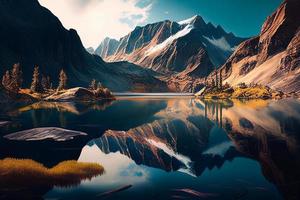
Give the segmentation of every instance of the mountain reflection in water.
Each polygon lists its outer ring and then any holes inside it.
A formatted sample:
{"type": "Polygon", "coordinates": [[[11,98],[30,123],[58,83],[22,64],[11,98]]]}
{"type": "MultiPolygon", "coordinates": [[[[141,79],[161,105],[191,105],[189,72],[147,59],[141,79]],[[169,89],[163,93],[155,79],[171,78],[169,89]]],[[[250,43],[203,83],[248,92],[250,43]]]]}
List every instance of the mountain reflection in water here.
{"type": "Polygon", "coordinates": [[[31,158],[50,166],[67,159],[77,159],[84,162],[96,162],[102,164],[105,169],[105,174],[68,189],[55,188],[44,195],[46,199],[58,198],[65,199],[96,199],[103,198],[102,194],[106,194],[105,199],[174,199],[178,198],[195,199],[203,198],[214,199],[296,199],[300,197],[298,189],[300,185],[300,154],[299,150],[300,110],[300,102],[296,100],[265,101],[261,100],[245,101],[203,101],[189,98],[149,99],[140,99],[119,100],[105,106],[101,109],[94,109],[98,106],[84,105],[76,103],[60,105],[27,106],[7,111],[5,120],[18,121],[19,127],[2,129],[6,133],[35,126],[62,126],[60,115],[64,118],[63,128],[87,132],[88,136],[81,141],[76,140],[63,144],[47,142],[42,143],[11,142],[1,138],[1,158],[10,157],[22,157],[31,158]],[[64,144],[74,152],[63,155],[65,151],[64,144]],[[22,152],[17,152],[11,148],[21,148],[22,152]],[[127,188],[119,192],[114,189],[127,188]],[[53,149],[60,150],[53,155],[53,149]],[[35,116],[45,116],[40,118],[35,116]]]}

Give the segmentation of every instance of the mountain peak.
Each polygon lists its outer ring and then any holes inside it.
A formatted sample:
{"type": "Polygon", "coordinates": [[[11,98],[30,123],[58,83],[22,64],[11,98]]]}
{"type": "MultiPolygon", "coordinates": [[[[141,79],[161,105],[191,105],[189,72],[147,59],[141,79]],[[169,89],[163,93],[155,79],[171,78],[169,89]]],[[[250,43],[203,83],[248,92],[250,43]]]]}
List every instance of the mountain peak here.
{"type": "Polygon", "coordinates": [[[180,21],[177,23],[181,25],[194,24],[201,24],[205,23],[202,17],[198,15],[194,15],[194,16],[185,20],[180,21]]]}

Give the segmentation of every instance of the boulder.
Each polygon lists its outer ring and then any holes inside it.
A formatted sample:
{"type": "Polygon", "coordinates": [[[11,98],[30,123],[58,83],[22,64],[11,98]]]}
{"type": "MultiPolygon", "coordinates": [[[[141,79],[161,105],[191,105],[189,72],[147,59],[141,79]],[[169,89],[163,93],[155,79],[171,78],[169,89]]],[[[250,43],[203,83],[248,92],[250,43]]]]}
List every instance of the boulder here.
{"type": "Polygon", "coordinates": [[[70,130],[54,127],[45,127],[41,128],[35,128],[27,130],[17,132],[6,135],[3,137],[9,140],[26,141],[34,141],[51,140],[60,142],[62,141],[66,141],[74,139],[74,137],[79,136],[86,136],[87,134],[83,132],[70,130]]]}

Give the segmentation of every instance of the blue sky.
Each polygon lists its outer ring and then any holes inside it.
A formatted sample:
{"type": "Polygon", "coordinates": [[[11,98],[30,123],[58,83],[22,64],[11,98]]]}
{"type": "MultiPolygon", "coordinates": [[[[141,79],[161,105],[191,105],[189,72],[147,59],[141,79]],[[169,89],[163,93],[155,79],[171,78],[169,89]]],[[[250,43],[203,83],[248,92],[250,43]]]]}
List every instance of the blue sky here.
{"type": "Polygon", "coordinates": [[[109,37],[117,39],[125,35],[135,28],[138,24],[139,26],[168,19],[174,21],[178,21],[189,18],[195,15],[199,15],[203,17],[206,22],[211,22],[216,25],[221,25],[227,32],[232,32],[238,36],[245,37],[253,36],[259,34],[261,27],[267,16],[271,14],[280,4],[283,0],[62,0],[39,0],[39,2],[53,12],[62,22],[66,28],[73,28],[77,30],[86,48],[91,46],[96,48],[105,37],[109,37]]]}
{"type": "Polygon", "coordinates": [[[239,36],[247,37],[256,35],[260,32],[261,26],[265,20],[280,4],[283,0],[155,0],[152,5],[152,9],[146,23],[160,21],[164,19],[170,19],[177,21],[196,15],[202,16],[206,22],[211,22],[216,25],[220,25],[227,31],[232,32],[239,36]]]}

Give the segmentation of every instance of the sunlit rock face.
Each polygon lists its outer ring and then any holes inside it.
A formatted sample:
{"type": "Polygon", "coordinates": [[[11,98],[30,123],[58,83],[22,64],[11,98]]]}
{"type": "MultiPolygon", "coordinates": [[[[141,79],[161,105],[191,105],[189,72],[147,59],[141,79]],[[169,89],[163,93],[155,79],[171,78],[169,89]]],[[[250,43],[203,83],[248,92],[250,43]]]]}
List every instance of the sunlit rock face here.
{"type": "MultiPolygon", "coordinates": [[[[300,86],[299,82],[300,78],[300,64],[299,59],[300,55],[299,40],[300,16],[298,12],[300,8],[300,2],[297,0],[285,0],[272,15],[268,17],[262,27],[260,35],[252,38],[240,44],[236,50],[221,68],[224,80],[232,85],[236,85],[239,83],[244,82],[248,84],[255,83],[266,85],[275,89],[282,90],[285,92],[300,92],[300,86]]],[[[212,74],[210,78],[214,78],[212,74]]]]}
{"type": "Polygon", "coordinates": [[[141,27],[137,27],[131,32],[118,41],[110,38],[105,38],[96,50],[96,54],[100,55],[105,60],[113,61],[126,60],[142,66],[146,68],[150,68],[156,71],[164,73],[177,72],[184,72],[188,75],[201,77],[205,76],[217,66],[222,65],[231,54],[237,45],[244,40],[230,33],[225,32],[221,26],[216,27],[210,23],[206,23],[201,16],[195,16],[184,21],[176,22],[167,20],[151,24],[141,27]]]}

